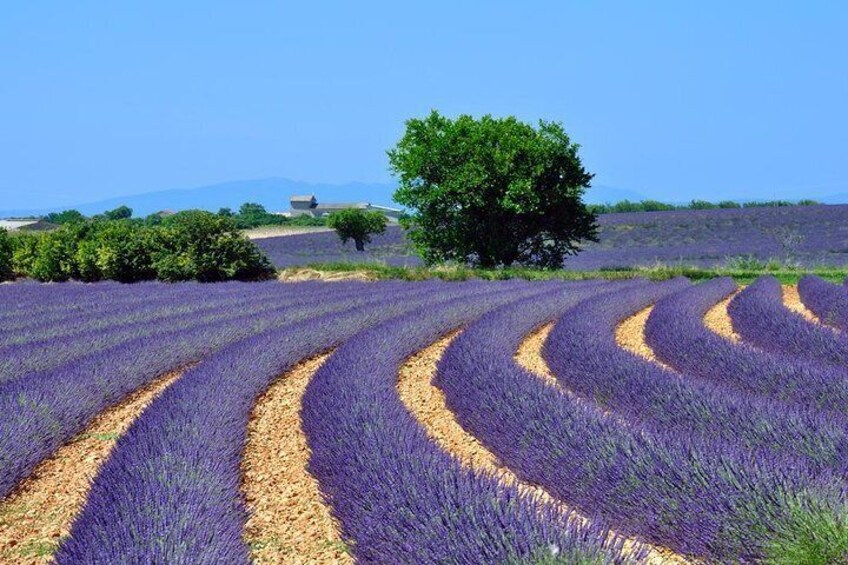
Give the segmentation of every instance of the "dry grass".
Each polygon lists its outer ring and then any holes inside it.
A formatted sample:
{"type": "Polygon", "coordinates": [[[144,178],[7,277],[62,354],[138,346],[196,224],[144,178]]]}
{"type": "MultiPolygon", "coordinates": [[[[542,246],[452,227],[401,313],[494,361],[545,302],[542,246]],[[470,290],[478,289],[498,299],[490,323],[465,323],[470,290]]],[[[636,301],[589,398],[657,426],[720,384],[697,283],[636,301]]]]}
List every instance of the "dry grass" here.
{"type": "Polygon", "coordinates": [[[368,282],[378,280],[375,274],[365,270],[357,271],[342,271],[338,272],[328,271],[323,271],[307,268],[290,268],[280,272],[277,279],[283,282],[299,282],[317,280],[327,282],[350,281],[359,281],[368,282]]]}
{"type": "Polygon", "coordinates": [[[174,371],[161,377],[149,385],[136,391],[121,403],[103,412],[80,434],[37,467],[30,477],[23,481],[0,505],[0,563],[45,563],[49,562],[61,539],[69,534],[72,522],[85,503],[91,484],[101,465],[108,458],[118,439],[153,400],[183,373],[174,371]]]}
{"type": "Polygon", "coordinates": [[[300,415],[301,402],[309,381],[329,355],[322,355],[302,363],[278,379],[259,400],[254,408],[248,429],[248,441],[242,461],[242,487],[250,512],[243,538],[251,549],[254,563],[315,564],[347,564],[353,561],[346,551],[336,524],[321,497],[317,481],[306,471],[310,453],[306,437],[302,430],[300,415]]]}

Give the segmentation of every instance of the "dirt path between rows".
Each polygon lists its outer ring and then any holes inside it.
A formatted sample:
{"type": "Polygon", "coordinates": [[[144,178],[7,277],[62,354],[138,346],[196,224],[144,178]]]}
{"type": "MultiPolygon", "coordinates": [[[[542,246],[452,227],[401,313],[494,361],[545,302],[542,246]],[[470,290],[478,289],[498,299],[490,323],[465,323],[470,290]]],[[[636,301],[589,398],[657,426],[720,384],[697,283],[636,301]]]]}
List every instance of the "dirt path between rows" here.
{"type": "Polygon", "coordinates": [[[107,459],[119,438],[153,400],[182,375],[182,370],[166,374],[133,393],[119,404],[103,412],[82,432],[48,459],[39,464],[31,475],[0,503],[0,563],[48,563],[63,537],[68,535],[74,519],[84,506],[91,484],[100,467],[107,459]]]}
{"type": "Polygon", "coordinates": [[[303,395],[312,377],[330,355],[326,354],[304,361],[276,381],[256,403],[248,426],[248,441],[242,461],[242,488],[250,513],[243,535],[255,563],[316,564],[348,564],[353,562],[342,541],[337,525],[321,497],[317,481],[308,473],[307,466],[310,453],[306,437],[302,430],[300,412],[303,395]]]}
{"type": "Polygon", "coordinates": [[[817,316],[805,306],[801,300],[797,287],[794,285],[782,285],[782,296],[784,305],[789,309],[801,315],[809,321],[817,324],[821,324],[821,322],[817,316]]]}
{"type": "MultiPolygon", "coordinates": [[[[541,488],[523,481],[501,464],[497,457],[473,436],[467,433],[456,420],[447,406],[443,392],[431,383],[439,361],[452,340],[460,333],[455,331],[409,358],[399,371],[398,392],[403,403],[431,438],[443,449],[455,457],[462,464],[476,470],[490,473],[506,483],[516,485],[520,491],[543,503],[552,505],[567,515],[570,511],[568,506],[552,497],[548,492],[541,488]]],[[[521,358],[521,365],[528,364],[541,370],[535,374],[549,383],[556,382],[538,352],[552,325],[548,325],[532,333],[533,345],[527,346],[526,339],[516,356],[521,358]]],[[[652,565],[669,564],[686,564],[686,560],[662,550],[653,550],[647,562],[652,565]]]]}

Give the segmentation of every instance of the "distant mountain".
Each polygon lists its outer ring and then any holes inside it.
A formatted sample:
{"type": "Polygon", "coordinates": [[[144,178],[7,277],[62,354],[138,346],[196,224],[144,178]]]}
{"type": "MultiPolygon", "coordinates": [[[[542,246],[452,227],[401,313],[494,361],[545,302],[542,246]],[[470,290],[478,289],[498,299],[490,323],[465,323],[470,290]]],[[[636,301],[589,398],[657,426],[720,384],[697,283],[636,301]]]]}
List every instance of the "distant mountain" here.
{"type": "Polygon", "coordinates": [[[604,185],[595,185],[586,191],[584,201],[589,204],[595,204],[616,203],[624,200],[635,201],[641,201],[649,198],[644,195],[631,190],[617,188],[604,185]]]}
{"type": "Polygon", "coordinates": [[[215,211],[223,207],[229,207],[235,210],[244,202],[256,202],[262,204],[270,211],[286,211],[290,209],[289,197],[296,194],[314,194],[320,202],[355,202],[366,201],[374,204],[391,205],[395,185],[378,183],[323,184],[302,182],[284,178],[263,179],[235,181],[189,189],[160,191],[120,197],[72,206],[52,207],[24,210],[0,210],[0,217],[17,217],[43,214],[70,208],[74,208],[87,215],[97,214],[124,204],[133,209],[135,216],[143,216],[166,209],[174,210],[199,209],[215,211]]]}
{"type": "MultiPolygon", "coordinates": [[[[369,202],[373,204],[392,205],[392,195],[396,186],[386,183],[363,183],[331,184],[309,183],[283,178],[267,178],[250,180],[234,181],[188,189],[174,189],[120,197],[72,206],[9,210],[0,210],[0,217],[25,217],[73,208],[87,215],[92,215],[124,205],[131,207],[137,217],[168,209],[176,211],[188,209],[201,209],[216,211],[224,206],[236,210],[243,202],[256,202],[262,204],[270,211],[285,211],[289,209],[289,197],[296,194],[314,194],[319,202],[369,202]]],[[[587,203],[612,203],[627,199],[633,201],[645,200],[645,196],[633,191],[600,185],[588,189],[585,199],[587,203]]]]}

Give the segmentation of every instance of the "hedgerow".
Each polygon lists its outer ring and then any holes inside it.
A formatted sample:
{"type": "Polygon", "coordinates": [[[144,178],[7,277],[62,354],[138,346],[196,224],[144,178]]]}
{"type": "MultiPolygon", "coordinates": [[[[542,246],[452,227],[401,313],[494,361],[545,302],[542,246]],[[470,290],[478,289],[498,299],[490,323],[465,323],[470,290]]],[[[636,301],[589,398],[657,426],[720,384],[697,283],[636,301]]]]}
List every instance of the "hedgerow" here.
{"type": "Polygon", "coordinates": [[[74,280],[89,282],[111,280],[127,283],[155,279],[169,282],[195,280],[205,282],[232,280],[260,280],[272,277],[275,271],[264,254],[239,232],[232,219],[201,211],[185,211],[163,219],[159,224],[152,225],[139,220],[101,218],[64,224],[54,231],[38,234],[21,234],[13,238],[12,269],[17,276],[55,282],[74,280]]]}

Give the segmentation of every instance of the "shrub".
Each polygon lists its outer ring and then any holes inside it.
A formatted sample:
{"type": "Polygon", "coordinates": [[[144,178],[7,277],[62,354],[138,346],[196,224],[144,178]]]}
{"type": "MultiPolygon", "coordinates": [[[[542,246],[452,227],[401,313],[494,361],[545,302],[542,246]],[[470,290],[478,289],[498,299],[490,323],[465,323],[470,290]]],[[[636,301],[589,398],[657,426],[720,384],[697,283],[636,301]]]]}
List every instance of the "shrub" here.
{"type": "Polygon", "coordinates": [[[0,228],[0,281],[10,280],[14,278],[13,260],[14,246],[11,237],[5,229],[0,228]]]}
{"type": "Polygon", "coordinates": [[[275,271],[268,260],[255,245],[241,235],[232,219],[203,211],[185,211],[166,218],[159,229],[154,232],[153,268],[158,278],[165,281],[196,280],[206,282],[234,279],[241,280],[257,280],[271,277],[275,271]]]}
{"type": "Polygon", "coordinates": [[[73,223],[64,225],[56,230],[42,235],[36,239],[34,257],[27,273],[31,277],[40,281],[51,282],[62,282],[74,278],[79,278],[79,272],[76,260],[76,256],[78,244],[87,230],[87,224],[81,224],[73,223]]]}
{"type": "Polygon", "coordinates": [[[11,272],[21,276],[28,276],[41,281],[64,281],[75,279],[90,282],[106,279],[127,283],[158,278],[167,281],[196,280],[200,281],[257,280],[271,277],[274,271],[267,259],[256,246],[239,233],[233,221],[207,212],[184,212],[163,220],[161,225],[153,225],[141,220],[113,220],[97,219],[80,223],[69,223],[52,232],[38,235],[21,235],[11,238],[11,272]]]}
{"type": "Polygon", "coordinates": [[[384,233],[388,221],[385,215],[377,211],[366,211],[351,208],[332,213],[327,220],[327,225],[335,230],[344,245],[352,238],[358,251],[364,251],[365,243],[371,243],[371,235],[384,233]]]}

